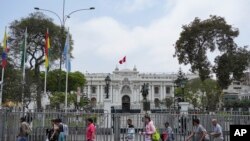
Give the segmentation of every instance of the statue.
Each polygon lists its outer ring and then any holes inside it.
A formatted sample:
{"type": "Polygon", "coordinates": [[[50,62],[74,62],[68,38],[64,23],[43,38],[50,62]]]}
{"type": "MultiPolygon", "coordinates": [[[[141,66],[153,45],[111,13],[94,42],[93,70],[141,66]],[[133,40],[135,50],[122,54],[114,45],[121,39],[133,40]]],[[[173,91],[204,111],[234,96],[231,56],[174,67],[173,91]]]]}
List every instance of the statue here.
{"type": "Polygon", "coordinates": [[[147,99],[147,97],[149,89],[149,84],[147,83],[148,84],[144,83],[142,86],[141,92],[143,97],[143,110],[147,112],[148,111],[150,110],[150,103],[147,99]]]}
{"type": "Polygon", "coordinates": [[[148,82],[147,85],[145,82],[142,86],[141,92],[144,100],[146,100],[147,95],[148,95],[149,86],[148,82]]]}

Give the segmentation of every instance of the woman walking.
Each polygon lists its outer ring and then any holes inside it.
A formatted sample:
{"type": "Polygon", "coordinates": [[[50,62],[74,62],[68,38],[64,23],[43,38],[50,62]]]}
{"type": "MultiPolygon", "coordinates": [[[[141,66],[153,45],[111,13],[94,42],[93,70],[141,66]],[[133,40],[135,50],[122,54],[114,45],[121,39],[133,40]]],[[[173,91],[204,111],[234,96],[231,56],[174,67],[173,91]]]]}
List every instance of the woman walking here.
{"type": "Polygon", "coordinates": [[[146,125],[145,130],[144,132],[140,132],[140,134],[145,136],[145,141],[152,141],[152,133],[153,135],[156,131],[156,129],[154,125],[152,120],[151,119],[147,114],[144,118],[144,121],[146,125]]]}

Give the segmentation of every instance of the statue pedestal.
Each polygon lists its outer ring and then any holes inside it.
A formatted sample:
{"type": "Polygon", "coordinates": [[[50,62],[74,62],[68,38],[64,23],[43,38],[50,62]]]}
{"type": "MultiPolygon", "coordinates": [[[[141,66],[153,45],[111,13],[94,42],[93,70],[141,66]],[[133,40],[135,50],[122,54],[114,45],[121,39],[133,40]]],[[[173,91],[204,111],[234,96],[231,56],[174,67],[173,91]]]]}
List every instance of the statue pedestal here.
{"type": "Polygon", "coordinates": [[[180,108],[181,106],[180,113],[180,114],[185,115],[189,114],[188,113],[189,102],[179,102],[180,108]]]}
{"type": "Polygon", "coordinates": [[[104,99],[104,113],[106,114],[107,118],[107,122],[108,122],[107,126],[109,126],[106,128],[111,128],[111,106],[113,106],[111,102],[111,99],[104,99]]]}

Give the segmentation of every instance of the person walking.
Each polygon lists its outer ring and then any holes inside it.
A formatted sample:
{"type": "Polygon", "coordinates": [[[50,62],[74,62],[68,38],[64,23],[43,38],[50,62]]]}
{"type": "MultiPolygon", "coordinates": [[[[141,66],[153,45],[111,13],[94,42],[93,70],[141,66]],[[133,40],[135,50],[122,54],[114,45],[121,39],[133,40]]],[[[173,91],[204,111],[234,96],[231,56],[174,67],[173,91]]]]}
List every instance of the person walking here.
{"type": "Polygon", "coordinates": [[[86,136],[86,140],[89,141],[95,141],[96,135],[96,129],[94,124],[93,123],[93,119],[89,118],[88,117],[87,122],[86,136]]]}
{"type": "Polygon", "coordinates": [[[132,125],[132,120],[130,119],[127,120],[128,127],[127,132],[126,141],[134,141],[135,135],[135,129],[133,123],[132,125]]]}
{"type": "Polygon", "coordinates": [[[145,141],[152,141],[152,133],[153,135],[156,131],[156,129],[154,125],[152,120],[151,119],[147,114],[144,118],[145,126],[146,124],[145,131],[143,132],[138,133],[145,136],[145,141]]]}
{"type": "Polygon", "coordinates": [[[28,136],[31,129],[30,128],[28,123],[26,122],[24,117],[21,117],[20,119],[21,125],[19,129],[19,132],[17,136],[17,141],[28,141],[28,136]]]}
{"type": "Polygon", "coordinates": [[[193,140],[194,141],[202,141],[204,140],[207,133],[205,128],[201,125],[199,119],[193,119],[193,132],[187,137],[186,141],[190,141],[192,137],[194,137],[193,140]]]}
{"type": "Polygon", "coordinates": [[[212,119],[213,131],[213,132],[209,134],[215,139],[212,141],[223,141],[224,138],[223,137],[222,127],[218,124],[217,119],[212,119]]]}
{"type": "Polygon", "coordinates": [[[32,123],[33,119],[32,116],[30,109],[26,114],[24,118],[25,118],[25,120],[29,125],[32,130],[33,121],[32,123]]]}
{"type": "Polygon", "coordinates": [[[162,140],[165,141],[173,141],[174,139],[174,134],[172,129],[169,124],[169,122],[166,122],[165,125],[165,131],[164,131],[166,135],[165,136],[164,138],[164,134],[163,132],[163,136],[162,140]]]}
{"type": "Polygon", "coordinates": [[[47,140],[45,141],[58,141],[59,132],[58,129],[57,125],[55,125],[55,121],[53,118],[51,121],[51,128],[50,128],[46,130],[47,140]]]}
{"type": "Polygon", "coordinates": [[[61,123],[61,119],[57,118],[59,119],[55,119],[55,126],[57,130],[58,134],[58,141],[65,141],[64,130],[63,129],[63,125],[61,123]]]}

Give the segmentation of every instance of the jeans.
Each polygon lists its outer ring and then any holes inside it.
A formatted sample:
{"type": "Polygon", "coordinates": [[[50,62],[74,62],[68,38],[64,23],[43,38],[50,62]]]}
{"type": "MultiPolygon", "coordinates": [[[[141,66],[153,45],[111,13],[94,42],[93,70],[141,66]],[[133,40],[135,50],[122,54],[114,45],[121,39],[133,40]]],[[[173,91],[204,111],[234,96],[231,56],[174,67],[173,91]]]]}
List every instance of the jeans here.
{"type": "Polygon", "coordinates": [[[28,141],[28,138],[26,137],[17,137],[17,141],[28,141]]]}
{"type": "Polygon", "coordinates": [[[65,141],[65,136],[63,132],[60,132],[59,136],[58,141],[65,141]]]}

